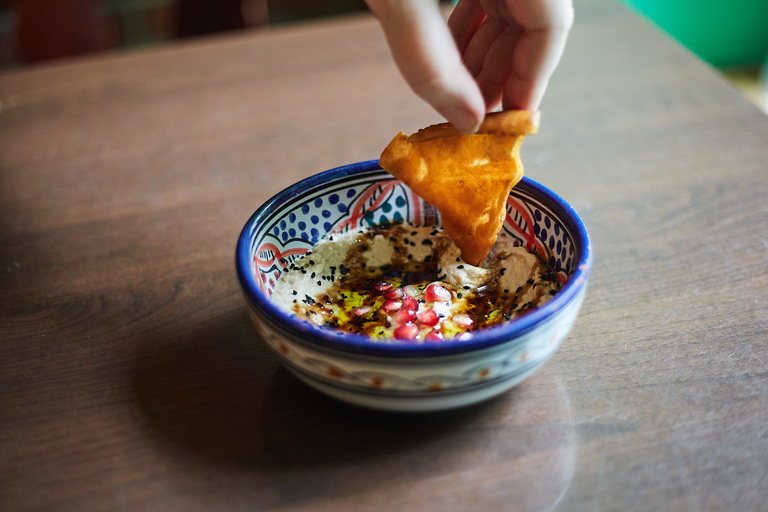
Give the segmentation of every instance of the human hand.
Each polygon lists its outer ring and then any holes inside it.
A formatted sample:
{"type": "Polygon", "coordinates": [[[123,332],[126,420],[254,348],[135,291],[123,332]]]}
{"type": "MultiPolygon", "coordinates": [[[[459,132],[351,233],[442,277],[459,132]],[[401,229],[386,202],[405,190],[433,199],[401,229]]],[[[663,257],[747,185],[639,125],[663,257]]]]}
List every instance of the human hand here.
{"type": "Polygon", "coordinates": [[[436,0],[367,0],[369,6],[379,19],[396,63],[409,86],[458,129],[467,133],[476,131],[488,110],[505,109],[537,110],[550,78],[560,60],[573,19],[572,0],[459,0],[446,25],[436,0]]]}

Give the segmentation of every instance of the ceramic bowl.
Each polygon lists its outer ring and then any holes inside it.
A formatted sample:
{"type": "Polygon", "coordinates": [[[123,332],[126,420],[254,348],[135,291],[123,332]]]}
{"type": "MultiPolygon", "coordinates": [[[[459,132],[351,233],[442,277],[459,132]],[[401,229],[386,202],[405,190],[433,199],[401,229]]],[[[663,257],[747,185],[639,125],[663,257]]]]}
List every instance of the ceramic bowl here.
{"type": "Polygon", "coordinates": [[[584,298],[592,260],[587,231],[574,210],[556,194],[526,177],[511,192],[507,202],[507,217],[501,233],[547,257],[564,285],[561,290],[544,305],[503,324],[473,332],[469,339],[419,343],[392,340],[387,342],[326,327],[318,327],[280,310],[270,299],[282,267],[311,250],[314,244],[328,233],[338,233],[382,223],[399,222],[432,226],[441,224],[438,212],[384,170],[374,161],[351,164],[314,175],[278,193],[255,212],[244,226],[236,248],[236,269],[252,319],[263,340],[293,374],[308,385],[328,395],[356,405],[392,411],[434,411],[464,406],[496,396],[522,381],[547,361],[570,331],[584,298]]]}

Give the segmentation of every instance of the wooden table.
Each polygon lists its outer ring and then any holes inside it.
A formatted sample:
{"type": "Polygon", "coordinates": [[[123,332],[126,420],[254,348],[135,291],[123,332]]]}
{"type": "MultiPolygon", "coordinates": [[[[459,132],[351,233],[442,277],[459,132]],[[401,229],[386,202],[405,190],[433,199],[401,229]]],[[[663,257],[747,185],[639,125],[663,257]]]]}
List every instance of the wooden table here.
{"type": "Polygon", "coordinates": [[[768,478],[768,118],[704,64],[619,5],[606,0],[581,0],[567,51],[544,100],[542,130],[522,147],[527,175],[556,190],[578,209],[592,235],[595,257],[588,296],[570,338],[538,373],[499,399],[458,411],[427,415],[384,414],[343,405],[309,390],[280,367],[251,326],[234,273],[234,246],[243,223],[262,202],[291,183],[327,168],[376,157],[394,134],[437,122],[439,118],[409,91],[394,67],[376,21],[366,15],[8,71],[0,74],[0,504],[3,511],[214,511],[402,511],[561,510],[565,511],[764,510],[768,478]]]}

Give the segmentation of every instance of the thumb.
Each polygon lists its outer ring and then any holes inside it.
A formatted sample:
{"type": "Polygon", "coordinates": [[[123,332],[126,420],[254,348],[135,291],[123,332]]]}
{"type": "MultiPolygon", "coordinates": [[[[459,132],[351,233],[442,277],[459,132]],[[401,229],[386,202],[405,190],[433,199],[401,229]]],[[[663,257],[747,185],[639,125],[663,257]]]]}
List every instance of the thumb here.
{"type": "Polygon", "coordinates": [[[378,18],[387,40],[395,62],[404,78],[414,92],[462,132],[472,133],[477,130],[485,115],[485,103],[481,92],[474,79],[464,65],[452,36],[435,0],[368,0],[368,5],[378,18]]]}

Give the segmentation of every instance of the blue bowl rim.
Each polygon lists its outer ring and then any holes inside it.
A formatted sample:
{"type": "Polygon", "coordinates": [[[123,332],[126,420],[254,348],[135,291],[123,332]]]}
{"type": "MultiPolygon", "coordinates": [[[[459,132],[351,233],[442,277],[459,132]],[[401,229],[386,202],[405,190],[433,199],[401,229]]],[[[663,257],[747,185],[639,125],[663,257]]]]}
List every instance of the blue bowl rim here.
{"type": "Polygon", "coordinates": [[[290,186],[270,198],[252,214],[242,230],[237,243],[235,256],[236,270],[242,290],[248,303],[264,319],[269,319],[279,330],[292,334],[291,338],[309,345],[352,354],[389,358],[432,357],[451,355],[489,348],[511,342],[543,323],[578,297],[586,285],[592,264],[592,254],[589,237],[586,228],[575,210],[565,201],[549,189],[525,176],[516,186],[541,196],[554,211],[560,210],[573,225],[569,227],[578,251],[578,260],[574,272],[560,291],[544,305],[508,322],[473,332],[472,338],[466,341],[448,340],[437,343],[417,343],[395,340],[384,343],[363,335],[345,333],[342,337],[335,331],[314,326],[285,312],[275,305],[261,292],[250,269],[250,236],[258,222],[281,204],[300,193],[329,181],[359,173],[382,170],[376,159],[341,166],[313,175],[290,186]]]}

